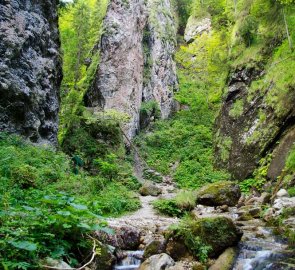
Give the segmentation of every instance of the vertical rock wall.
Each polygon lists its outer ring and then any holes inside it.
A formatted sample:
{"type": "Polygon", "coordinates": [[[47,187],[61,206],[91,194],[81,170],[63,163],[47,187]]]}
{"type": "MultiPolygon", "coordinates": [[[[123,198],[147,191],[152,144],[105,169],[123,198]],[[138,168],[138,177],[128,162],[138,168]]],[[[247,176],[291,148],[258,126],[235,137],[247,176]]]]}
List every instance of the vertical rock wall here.
{"type": "Polygon", "coordinates": [[[56,144],[57,141],[59,99],[59,88],[62,77],[61,62],[59,51],[60,44],[59,39],[57,11],[57,0],[44,0],[40,1],[28,0],[0,0],[0,131],[6,131],[20,134],[28,138],[34,142],[56,144]]]}
{"type": "Polygon", "coordinates": [[[105,110],[113,109],[126,114],[130,117],[130,121],[124,126],[124,130],[127,136],[131,138],[138,132],[140,120],[140,110],[142,102],[155,101],[158,103],[163,118],[168,117],[173,109],[173,92],[178,89],[175,64],[173,60],[173,56],[175,48],[176,29],[171,6],[169,0],[150,0],[146,1],[142,0],[111,0],[104,23],[104,31],[100,43],[100,64],[93,84],[86,95],[85,100],[87,106],[105,110]]]}

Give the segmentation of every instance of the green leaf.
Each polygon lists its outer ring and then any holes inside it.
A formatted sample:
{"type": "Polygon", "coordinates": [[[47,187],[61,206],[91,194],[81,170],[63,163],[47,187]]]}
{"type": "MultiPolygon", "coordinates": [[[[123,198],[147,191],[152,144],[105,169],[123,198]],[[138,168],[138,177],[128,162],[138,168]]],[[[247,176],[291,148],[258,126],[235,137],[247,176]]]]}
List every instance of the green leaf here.
{"type": "Polygon", "coordinates": [[[37,249],[37,245],[35,243],[27,241],[8,241],[8,243],[9,243],[15,247],[21,249],[29,251],[35,251],[37,249]]]}
{"type": "Polygon", "coordinates": [[[66,216],[70,216],[71,214],[71,212],[67,211],[59,211],[57,212],[59,215],[66,216]]]}
{"type": "Polygon", "coordinates": [[[63,228],[67,229],[72,227],[72,225],[68,224],[64,223],[66,224],[63,224],[63,228]]]}
{"type": "Polygon", "coordinates": [[[80,204],[70,203],[71,206],[78,210],[86,210],[89,208],[87,206],[80,204]]]}

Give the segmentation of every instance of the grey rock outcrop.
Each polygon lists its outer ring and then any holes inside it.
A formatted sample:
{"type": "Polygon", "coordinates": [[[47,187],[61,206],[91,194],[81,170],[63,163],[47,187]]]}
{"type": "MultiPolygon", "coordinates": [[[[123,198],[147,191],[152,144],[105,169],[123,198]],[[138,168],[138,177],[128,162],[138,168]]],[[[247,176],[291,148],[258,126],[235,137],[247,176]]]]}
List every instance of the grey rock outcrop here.
{"type": "MultiPolygon", "coordinates": [[[[106,17],[104,21],[104,27],[105,31],[100,41],[100,63],[93,83],[85,97],[86,106],[91,107],[95,107],[101,110],[114,110],[128,115],[130,119],[124,126],[124,131],[130,139],[137,133],[140,128],[140,113],[143,102],[156,102],[160,110],[160,116],[165,119],[170,115],[174,108],[173,93],[178,87],[175,64],[173,58],[176,42],[176,28],[169,0],[132,0],[128,1],[118,0],[112,0],[109,5],[106,17]]],[[[150,119],[154,117],[148,113],[150,119]]]]}
{"type": "Polygon", "coordinates": [[[211,29],[211,19],[209,18],[197,18],[194,16],[190,16],[187,23],[184,36],[184,40],[188,43],[189,43],[193,42],[195,38],[205,32],[209,32],[211,29]]]}
{"type": "Polygon", "coordinates": [[[242,180],[252,175],[261,158],[267,157],[268,154],[272,154],[272,160],[269,167],[268,173],[268,177],[273,180],[280,175],[285,165],[285,161],[292,146],[295,141],[295,111],[294,107],[295,99],[294,82],[284,93],[284,102],[283,106],[279,104],[273,104],[269,101],[272,97],[273,89],[276,85],[263,86],[254,92],[253,87],[253,83],[260,80],[266,76],[266,72],[262,63],[257,63],[252,67],[248,67],[244,66],[236,68],[229,76],[228,83],[228,90],[224,98],[222,106],[218,117],[216,121],[216,163],[218,167],[228,169],[231,173],[233,178],[242,180]]]}
{"type": "Polygon", "coordinates": [[[62,77],[61,64],[61,60],[59,52],[60,43],[59,39],[57,9],[57,0],[50,1],[48,0],[39,1],[25,0],[2,0],[0,3],[0,131],[6,131],[20,134],[28,138],[34,142],[56,144],[57,141],[59,99],[59,88],[62,77]]]}

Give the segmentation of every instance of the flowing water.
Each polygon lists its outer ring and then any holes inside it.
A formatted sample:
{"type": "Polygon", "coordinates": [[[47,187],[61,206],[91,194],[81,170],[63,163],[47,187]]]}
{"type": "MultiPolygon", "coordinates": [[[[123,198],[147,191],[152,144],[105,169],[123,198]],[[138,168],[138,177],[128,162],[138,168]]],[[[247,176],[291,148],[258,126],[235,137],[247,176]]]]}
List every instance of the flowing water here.
{"type": "Polygon", "coordinates": [[[116,270],[137,270],[139,267],[141,263],[141,259],[143,255],[143,251],[128,251],[124,252],[126,256],[124,256],[124,258],[118,261],[118,262],[114,267],[113,269],[116,270]]]}
{"type": "Polygon", "coordinates": [[[292,263],[292,258],[294,255],[294,253],[287,250],[287,245],[275,237],[270,229],[262,228],[259,230],[263,232],[262,237],[257,237],[253,231],[245,231],[243,238],[239,245],[239,253],[236,261],[234,265],[233,270],[295,270],[295,264],[292,263]]]}

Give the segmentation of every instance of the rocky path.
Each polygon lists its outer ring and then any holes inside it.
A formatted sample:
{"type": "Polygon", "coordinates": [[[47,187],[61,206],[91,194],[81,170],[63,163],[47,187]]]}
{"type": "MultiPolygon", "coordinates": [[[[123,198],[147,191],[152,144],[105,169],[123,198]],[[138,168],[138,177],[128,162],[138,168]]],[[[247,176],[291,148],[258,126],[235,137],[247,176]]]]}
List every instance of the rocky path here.
{"type": "Polygon", "coordinates": [[[142,239],[141,240],[142,244],[145,245],[152,240],[163,236],[160,234],[170,225],[178,222],[178,218],[165,217],[165,216],[158,214],[156,210],[152,207],[152,202],[161,198],[170,198],[174,196],[176,191],[174,186],[169,177],[164,177],[163,183],[155,183],[155,187],[162,189],[162,194],[158,196],[150,196],[152,195],[144,196],[140,195],[139,197],[141,204],[141,208],[135,212],[123,216],[118,218],[112,218],[108,219],[108,224],[112,227],[117,227],[128,226],[132,227],[141,232],[142,239]]]}

